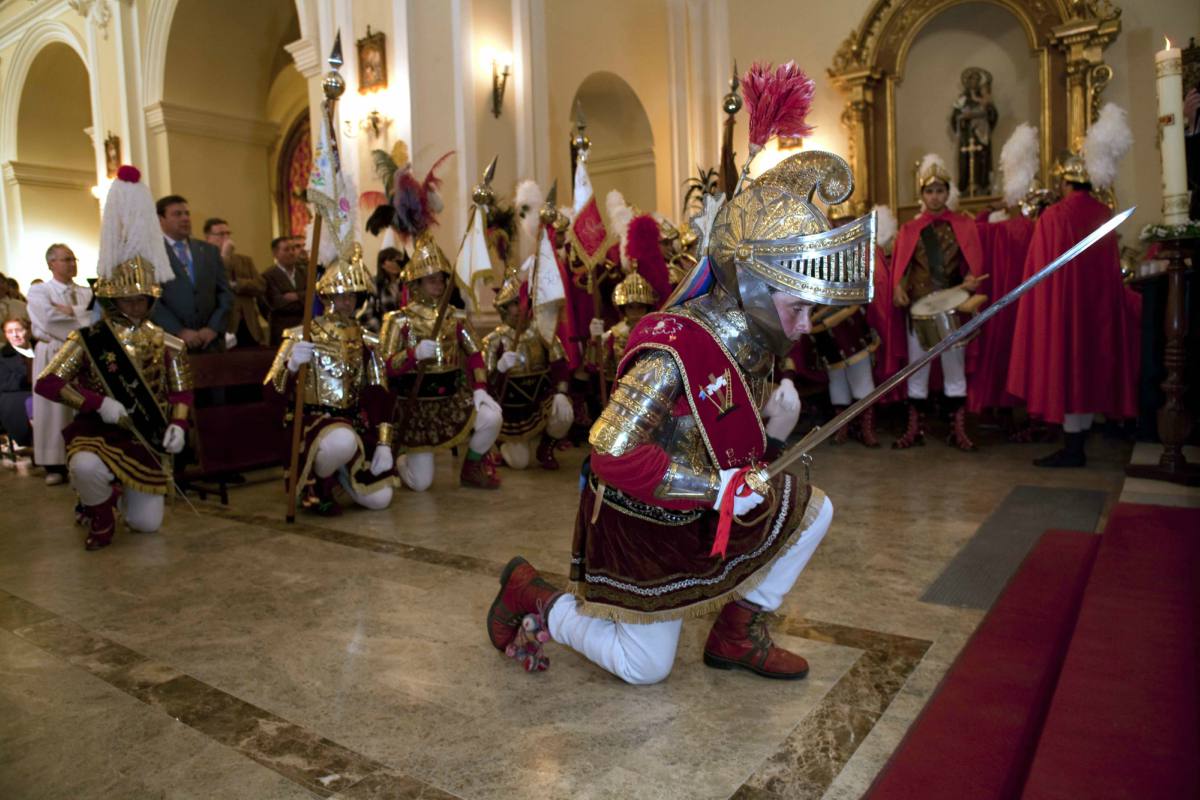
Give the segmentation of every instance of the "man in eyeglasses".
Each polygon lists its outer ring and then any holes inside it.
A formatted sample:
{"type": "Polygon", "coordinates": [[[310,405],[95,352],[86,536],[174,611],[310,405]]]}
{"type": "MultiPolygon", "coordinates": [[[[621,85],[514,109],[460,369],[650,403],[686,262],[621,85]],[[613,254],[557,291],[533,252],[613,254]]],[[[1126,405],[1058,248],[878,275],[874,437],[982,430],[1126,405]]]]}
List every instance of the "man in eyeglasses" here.
{"type": "MultiPolygon", "coordinates": [[[[57,242],[48,247],[45,257],[52,279],[30,286],[27,307],[36,344],[34,352],[33,374],[38,376],[54,357],[72,331],[89,324],[88,307],[92,298],[91,290],[73,282],[77,272],[77,258],[69,246],[57,242]]],[[[47,485],[64,484],[66,477],[66,453],[62,430],[75,416],[70,408],[35,393],[33,397],[34,455],[37,464],[45,468],[47,485]]]]}

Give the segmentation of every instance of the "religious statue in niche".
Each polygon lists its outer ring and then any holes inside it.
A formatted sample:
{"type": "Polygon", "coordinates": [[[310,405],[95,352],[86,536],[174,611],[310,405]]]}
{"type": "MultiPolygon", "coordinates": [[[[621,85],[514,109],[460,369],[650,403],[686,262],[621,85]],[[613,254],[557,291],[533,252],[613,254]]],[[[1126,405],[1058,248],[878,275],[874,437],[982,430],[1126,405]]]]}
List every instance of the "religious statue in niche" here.
{"type": "Polygon", "coordinates": [[[992,182],[992,163],[991,134],[997,122],[998,113],[992,101],[992,76],[987,70],[977,67],[968,67],[961,74],[962,90],[953,107],[950,122],[958,149],[958,187],[961,194],[968,197],[989,194],[992,182]]]}

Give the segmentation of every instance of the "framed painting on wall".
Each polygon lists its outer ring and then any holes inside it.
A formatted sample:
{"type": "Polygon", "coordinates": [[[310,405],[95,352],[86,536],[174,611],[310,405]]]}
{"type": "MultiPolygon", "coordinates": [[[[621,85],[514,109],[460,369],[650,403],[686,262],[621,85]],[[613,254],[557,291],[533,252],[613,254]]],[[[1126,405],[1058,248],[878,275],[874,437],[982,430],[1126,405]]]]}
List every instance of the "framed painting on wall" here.
{"type": "Polygon", "coordinates": [[[387,82],[385,36],[383,32],[372,32],[370,26],[367,26],[367,36],[357,41],[357,47],[359,78],[359,92],[363,94],[386,88],[387,82]]]}

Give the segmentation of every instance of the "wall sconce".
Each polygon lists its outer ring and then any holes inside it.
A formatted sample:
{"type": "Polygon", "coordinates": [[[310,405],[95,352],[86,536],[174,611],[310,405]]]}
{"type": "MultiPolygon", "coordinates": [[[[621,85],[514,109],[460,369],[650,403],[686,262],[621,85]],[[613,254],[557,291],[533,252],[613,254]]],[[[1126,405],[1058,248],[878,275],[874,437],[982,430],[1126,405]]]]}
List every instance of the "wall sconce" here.
{"type": "Polygon", "coordinates": [[[480,55],[485,70],[490,68],[492,81],[492,105],[491,110],[494,117],[498,118],[501,114],[502,105],[507,81],[511,73],[512,53],[496,51],[490,48],[485,48],[480,55]]]}
{"type": "Polygon", "coordinates": [[[384,114],[376,108],[372,108],[363,118],[360,125],[363,130],[369,132],[373,138],[379,139],[383,132],[390,126],[392,119],[384,114]]]}

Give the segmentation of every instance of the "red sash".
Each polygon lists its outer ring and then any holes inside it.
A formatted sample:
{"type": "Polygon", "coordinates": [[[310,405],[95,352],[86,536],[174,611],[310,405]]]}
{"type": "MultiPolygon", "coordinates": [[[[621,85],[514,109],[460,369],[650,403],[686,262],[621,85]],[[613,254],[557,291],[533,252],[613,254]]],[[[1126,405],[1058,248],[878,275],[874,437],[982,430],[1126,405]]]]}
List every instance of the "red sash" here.
{"type": "Polygon", "coordinates": [[[766,433],[755,401],[736,361],[712,331],[691,318],[668,312],[646,314],[631,333],[625,354],[618,368],[618,378],[637,354],[645,350],[662,350],[671,355],[684,381],[688,405],[698,422],[706,448],[713,461],[722,469],[745,466],[759,462],[766,450],[766,433]]]}

